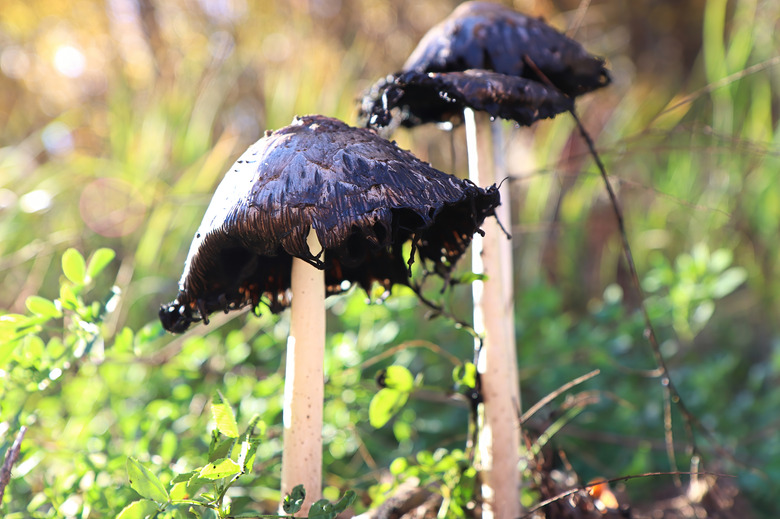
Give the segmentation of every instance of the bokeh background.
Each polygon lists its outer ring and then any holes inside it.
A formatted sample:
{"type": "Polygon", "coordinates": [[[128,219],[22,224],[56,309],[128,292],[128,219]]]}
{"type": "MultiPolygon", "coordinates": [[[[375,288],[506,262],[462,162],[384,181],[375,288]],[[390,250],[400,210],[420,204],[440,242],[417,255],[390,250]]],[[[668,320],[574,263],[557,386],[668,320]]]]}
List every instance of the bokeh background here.
{"type": "MultiPolygon", "coordinates": [[[[158,305],[173,299],[190,240],[224,171],[262,132],[289,124],[296,114],[319,113],[356,123],[357,101],[373,81],[398,69],[424,33],[459,3],[448,0],[293,0],[286,2],[235,0],[2,0],[0,24],[0,314],[28,315],[28,297],[62,298],[61,256],[71,246],[87,256],[102,246],[116,250],[116,258],[84,293],[85,301],[111,302],[105,313],[88,318],[97,325],[88,348],[67,317],[19,332],[12,323],[0,337],[0,440],[5,451],[22,423],[30,428],[2,507],[6,517],[111,517],[138,496],[126,485],[125,456],[137,457],[165,480],[204,462],[209,436],[208,398],[218,388],[236,409],[241,425],[258,412],[270,428],[255,473],[233,500],[258,511],[277,500],[282,358],[287,316],[229,316],[179,338],[165,335],[156,320],[158,305]]],[[[518,1],[506,4],[546,20],[607,60],[614,83],[580,100],[577,111],[596,142],[623,206],[630,241],[664,353],[685,403],[700,423],[690,439],[678,408],[672,403],[677,468],[670,465],[664,438],[664,391],[637,312],[638,300],[623,265],[619,233],[603,185],[569,116],[522,129],[506,125],[504,142],[512,191],[519,352],[524,408],[591,368],[602,372],[584,386],[593,398],[579,405],[553,439],[583,479],[690,468],[690,448],[695,442],[704,469],[734,474],[744,517],[773,517],[780,480],[780,239],[780,98],[780,3],[770,0],[518,1]]],[[[385,304],[369,304],[361,291],[330,299],[326,438],[326,497],[350,488],[360,491],[363,508],[376,496],[391,460],[440,447],[459,448],[465,443],[468,408],[450,397],[452,363],[434,345],[465,361],[471,357],[472,338],[445,319],[428,320],[410,291],[398,289],[385,304]],[[365,420],[377,370],[389,363],[403,364],[422,377],[424,387],[391,424],[375,432],[365,420]]],[[[438,168],[465,176],[464,134],[430,127],[394,134],[399,143],[438,168]]],[[[675,478],[634,479],[621,489],[636,503],[661,499],[675,478]]],[[[538,433],[557,421],[566,404],[564,396],[528,425],[538,433]]],[[[453,312],[468,319],[468,289],[459,287],[444,297],[453,312]]]]}

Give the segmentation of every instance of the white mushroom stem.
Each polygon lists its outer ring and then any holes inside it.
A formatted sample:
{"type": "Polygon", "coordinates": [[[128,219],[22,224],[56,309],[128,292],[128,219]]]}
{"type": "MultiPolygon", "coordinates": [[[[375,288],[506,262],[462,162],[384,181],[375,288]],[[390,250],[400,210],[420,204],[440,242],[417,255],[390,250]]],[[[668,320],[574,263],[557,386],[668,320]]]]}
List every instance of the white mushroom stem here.
{"type": "MultiPolygon", "coordinates": [[[[283,497],[299,484],[305,485],[306,499],[298,516],[307,516],[311,504],[321,498],[322,474],[322,426],[324,387],[324,374],[323,369],[326,327],[325,322],[325,289],[324,272],[302,260],[293,258],[291,285],[292,296],[290,331],[287,346],[286,369],[283,414],[284,435],[283,442],[281,491],[283,497]]],[[[312,228],[306,242],[313,255],[322,249],[312,228]]]]}
{"type": "MultiPolygon", "coordinates": [[[[473,283],[474,315],[475,331],[484,338],[477,365],[481,378],[481,390],[484,403],[480,407],[478,441],[478,452],[483,484],[482,491],[485,502],[482,518],[515,518],[521,516],[519,460],[520,436],[520,402],[515,340],[511,243],[495,219],[487,219],[482,226],[486,236],[475,235],[472,245],[472,268],[475,273],[486,274],[487,280],[473,283]]],[[[464,110],[470,180],[483,187],[503,181],[499,166],[503,165],[501,145],[501,128],[498,122],[489,123],[487,115],[468,108],[464,110]],[[477,132],[478,125],[484,130],[491,126],[493,135],[485,131],[477,132]],[[475,114],[480,116],[479,125],[475,114]]],[[[510,196],[507,181],[501,186],[501,204],[496,210],[496,217],[507,226],[511,226],[510,196]]]]}

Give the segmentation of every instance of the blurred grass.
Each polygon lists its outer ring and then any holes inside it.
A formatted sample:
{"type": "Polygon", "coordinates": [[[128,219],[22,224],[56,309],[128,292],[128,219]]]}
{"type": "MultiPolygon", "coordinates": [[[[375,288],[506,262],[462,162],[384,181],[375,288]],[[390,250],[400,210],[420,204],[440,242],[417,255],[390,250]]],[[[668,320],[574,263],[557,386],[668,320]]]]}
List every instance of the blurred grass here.
{"type": "MultiPolygon", "coordinates": [[[[453,1],[296,0],[291,2],[113,0],[107,3],[5,0],[0,15],[0,310],[23,313],[28,295],[58,296],[59,256],[70,246],[87,253],[100,247],[113,247],[119,255],[95,291],[118,285],[123,299],[105,324],[107,338],[126,327],[150,338],[104,364],[84,364],[80,378],[31,404],[42,426],[28,433],[34,443],[46,446],[46,456],[28,466],[46,465],[29,496],[47,485],[85,493],[90,486],[72,480],[73,465],[108,452],[110,465],[118,455],[161,452],[161,465],[187,462],[173,459],[170,435],[206,425],[200,410],[215,387],[222,387],[245,421],[252,412],[278,413],[279,359],[286,328],[283,320],[243,316],[177,340],[159,334],[156,308],[173,298],[191,237],[224,170],[265,130],[287,125],[296,114],[321,113],[354,122],[358,95],[376,79],[398,68],[423,33],[452,10],[453,1]],[[154,361],[156,350],[180,352],[154,361]]],[[[699,0],[687,3],[593,1],[575,35],[592,52],[609,58],[614,85],[583,99],[577,110],[594,135],[621,198],[638,267],[642,274],[705,243],[710,250],[727,249],[748,273],[748,283],[717,305],[711,322],[690,341],[679,339],[661,310],[659,316],[674,376],[692,410],[748,464],[769,474],[768,480],[745,470],[743,482],[760,507],[769,502],[769,487],[780,484],[775,411],[780,404],[778,355],[780,172],[778,32],[780,5],[754,0],[699,0]]],[[[612,475],[662,469],[661,391],[658,382],[624,374],[621,365],[653,369],[639,324],[628,310],[636,303],[621,266],[619,241],[598,175],[566,116],[528,129],[507,128],[508,164],[512,178],[519,328],[525,402],[532,402],[593,366],[607,371],[591,383],[606,390],[620,389],[633,407],[606,402],[576,420],[591,435],[561,432],[557,436],[584,472],[612,475]],[[615,450],[610,439],[593,440],[604,428],[625,439],[628,447],[615,450]],[[606,301],[604,289],[621,284],[625,300],[606,301]],[[639,423],[649,440],[633,441],[639,423]]],[[[464,438],[466,409],[443,412],[437,402],[419,402],[403,412],[414,433],[367,430],[363,405],[375,389],[369,373],[339,373],[386,348],[413,339],[429,339],[465,359],[470,357],[471,338],[440,321],[424,322],[410,295],[403,293],[383,306],[365,306],[362,294],[334,300],[330,321],[328,440],[331,485],[366,484],[390,458],[464,438]]],[[[398,142],[445,171],[453,169],[449,137],[433,128],[397,133],[398,142]]],[[[407,349],[395,360],[425,374],[429,383],[446,385],[450,367],[428,350],[407,349]]],[[[564,29],[575,19],[576,1],[528,2],[514,3],[564,29]]],[[[467,296],[450,296],[458,315],[468,315],[467,296]]],[[[179,440],[193,448],[207,440],[196,432],[179,440]]],[[[464,176],[465,160],[456,150],[456,173],[464,176]]],[[[264,454],[278,455],[279,442],[273,439],[264,454]]],[[[6,403],[0,423],[11,424],[6,403]]]]}

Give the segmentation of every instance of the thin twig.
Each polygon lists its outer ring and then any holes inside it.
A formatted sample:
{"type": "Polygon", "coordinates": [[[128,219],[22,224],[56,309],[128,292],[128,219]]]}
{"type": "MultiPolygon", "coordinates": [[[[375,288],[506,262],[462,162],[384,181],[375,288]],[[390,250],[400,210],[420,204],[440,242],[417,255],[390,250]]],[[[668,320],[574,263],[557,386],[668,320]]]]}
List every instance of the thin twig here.
{"type": "Polygon", "coordinates": [[[406,341],[386,350],[379,354],[346,371],[348,373],[356,369],[361,370],[379,362],[384,359],[396,354],[397,352],[411,348],[422,348],[427,349],[444,357],[455,366],[461,365],[462,361],[454,355],[448,352],[435,343],[428,341],[416,339],[417,340],[406,341]]]}
{"type": "MultiPolygon", "coordinates": [[[[674,443],[671,412],[671,401],[674,399],[683,417],[683,423],[691,449],[691,454],[696,454],[698,450],[693,432],[692,424],[696,423],[703,427],[685,405],[671,378],[666,362],[662,354],[645,302],[645,297],[640,281],[627,235],[623,214],[614,191],[609,180],[605,167],[595,148],[595,144],[576,113],[573,106],[569,111],[596,164],[604,183],[618,224],[624,254],[632,282],[639,298],[639,307],[645,322],[645,336],[650,344],[656,364],[662,372],[661,381],[664,388],[664,427],[670,466],[676,470],[676,457],[674,453],[674,443]]],[[[553,84],[527,55],[525,60],[548,86],[555,88],[553,84]]],[[[677,486],[682,485],[678,477],[674,479],[677,486]]]]}
{"type": "Polygon", "coordinates": [[[6,453],[5,459],[1,469],[0,467],[0,503],[2,502],[5,489],[10,480],[13,466],[17,460],[20,454],[21,444],[27,429],[26,426],[21,426],[13,444],[6,453]]]}
{"type": "Polygon", "coordinates": [[[566,33],[566,37],[573,38],[579,29],[584,21],[586,15],[591,2],[590,0],[581,0],[578,6],[575,11],[574,18],[569,28],[566,33]]]}
{"type": "Polygon", "coordinates": [[[548,394],[525,412],[520,418],[520,424],[521,426],[532,416],[543,407],[561,394],[578,385],[596,376],[600,373],[600,369],[596,369],[571,381],[561,386],[556,390],[548,394]]]}
{"type": "Polygon", "coordinates": [[[652,120],[650,124],[663,115],[670,112],[683,105],[687,104],[700,97],[748,76],[780,64],[780,56],[777,56],[758,63],[718,80],[708,84],[692,93],[687,95],[672,105],[667,107],[663,110],[652,120]]]}
{"type": "Polygon", "coordinates": [[[437,314],[445,317],[454,322],[457,327],[463,329],[482,343],[482,339],[476,332],[472,324],[460,319],[447,309],[441,304],[434,302],[423,295],[422,288],[420,284],[410,282],[408,285],[422,303],[427,306],[437,314]]]}

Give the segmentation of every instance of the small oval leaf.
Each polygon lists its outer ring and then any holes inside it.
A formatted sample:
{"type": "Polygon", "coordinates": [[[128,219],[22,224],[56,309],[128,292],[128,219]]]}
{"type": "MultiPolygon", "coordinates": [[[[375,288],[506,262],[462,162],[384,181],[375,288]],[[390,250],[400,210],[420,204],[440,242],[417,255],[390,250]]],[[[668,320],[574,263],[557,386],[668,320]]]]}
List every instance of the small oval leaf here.
{"type": "Polygon", "coordinates": [[[390,388],[384,388],[375,394],[370,403],[369,408],[369,421],[371,426],[378,429],[385,425],[403,406],[408,399],[409,393],[390,388]]]}
{"type": "Polygon", "coordinates": [[[213,417],[215,421],[218,431],[229,438],[238,438],[239,435],[237,423],[232,408],[225,401],[219,390],[213,395],[211,408],[213,417]]]}
{"type": "Polygon", "coordinates": [[[62,260],[62,269],[65,276],[73,283],[77,285],[84,285],[86,274],[86,263],[84,258],[79,251],[73,248],[69,248],[63,253],[62,260]]]}
{"type": "Polygon", "coordinates": [[[197,477],[213,480],[231,476],[241,472],[241,466],[230,458],[221,458],[223,459],[216,460],[203,467],[197,477]]]}
{"type": "Polygon", "coordinates": [[[303,486],[299,484],[294,487],[290,493],[285,496],[282,505],[283,511],[288,514],[296,514],[301,508],[306,496],[306,492],[303,486]]]}
{"type": "Polygon", "coordinates": [[[88,279],[94,279],[99,273],[103,271],[108,264],[113,260],[116,254],[114,250],[107,248],[100,248],[93,253],[86,269],[86,275],[88,279]]]}
{"type": "Polygon", "coordinates": [[[34,295],[27,298],[25,303],[27,308],[34,314],[44,317],[51,318],[58,318],[62,316],[62,313],[55,303],[45,298],[35,295],[34,295]]]}
{"type": "Polygon", "coordinates": [[[113,348],[115,352],[119,352],[123,353],[132,351],[134,338],[132,328],[126,327],[119,332],[115,335],[113,348]]]}
{"type": "Polygon", "coordinates": [[[391,365],[385,370],[383,380],[384,386],[402,392],[411,392],[414,386],[414,378],[410,371],[405,367],[397,365],[391,365]]]}
{"type": "Polygon", "coordinates": [[[143,466],[134,458],[128,456],[126,468],[131,487],[143,497],[154,501],[161,504],[169,502],[169,497],[167,491],[159,480],[153,473],[143,466]]]}
{"type": "Polygon", "coordinates": [[[456,366],[453,370],[453,379],[458,384],[472,389],[476,387],[476,377],[477,373],[476,366],[470,362],[465,362],[464,364],[456,366]]]}

